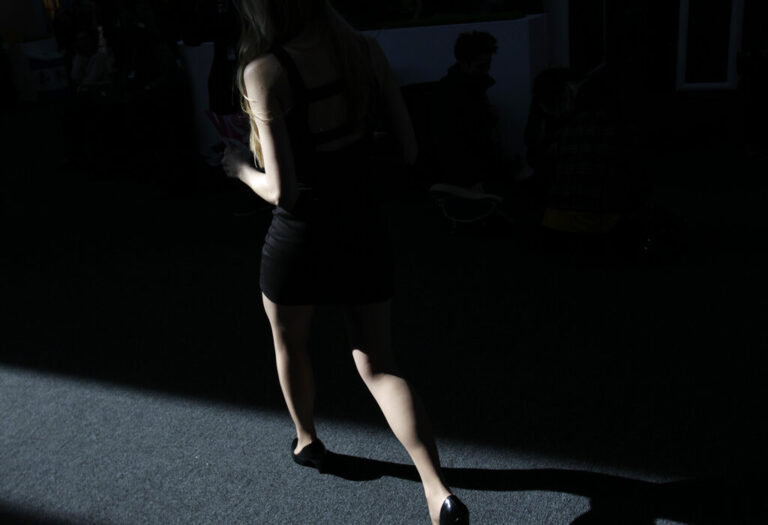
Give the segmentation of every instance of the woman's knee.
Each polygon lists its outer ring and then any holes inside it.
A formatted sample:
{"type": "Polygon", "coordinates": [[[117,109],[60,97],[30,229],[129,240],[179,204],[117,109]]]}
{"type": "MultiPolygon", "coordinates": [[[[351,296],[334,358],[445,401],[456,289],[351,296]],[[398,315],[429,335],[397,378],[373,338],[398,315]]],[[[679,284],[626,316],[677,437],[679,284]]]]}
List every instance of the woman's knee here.
{"type": "Polygon", "coordinates": [[[389,305],[385,304],[357,306],[349,306],[344,310],[344,315],[348,339],[354,360],[359,374],[366,383],[380,374],[395,372],[395,365],[391,348],[391,339],[389,321],[389,305]]]}
{"type": "Polygon", "coordinates": [[[361,378],[366,384],[370,384],[378,377],[385,375],[397,375],[397,369],[393,359],[389,353],[369,353],[356,348],[352,350],[353,358],[358,372],[361,378]]]}

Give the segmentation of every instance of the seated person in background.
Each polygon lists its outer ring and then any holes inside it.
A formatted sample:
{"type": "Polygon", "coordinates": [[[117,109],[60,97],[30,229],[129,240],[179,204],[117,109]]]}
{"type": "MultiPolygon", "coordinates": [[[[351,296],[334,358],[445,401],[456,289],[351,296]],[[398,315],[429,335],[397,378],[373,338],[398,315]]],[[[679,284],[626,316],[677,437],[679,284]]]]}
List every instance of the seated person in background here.
{"type": "Polygon", "coordinates": [[[92,29],[83,29],[76,32],[75,50],[70,73],[71,86],[75,97],[72,103],[62,115],[62,126],[66,130],[65,137],[69,144],[68,160],[61,166],[71,166],[95,163],[97,154],[103,151],[106,134],[103,126],[110,121],[104,104],[109,100],[110,89],[113,84],[114,63],[110,52],[100,34],[100,26],[92,29]]]}
{"type": "Polygon", "coordinates": [[[554,177],[554,158],[548,153],[558,139],[558,133],[571,117],[575,109],[575,98],[583,78],[575,71],[565,68],[551,68],[540,73],[534,80],[532,91],[532,98],[524,138],[527,151],[526,161],[533,170],[533,175],[528,182],[537,206],[544,206],[546,197],[554,177]]]}
{"type": "Polygon", "coordinates": [[[507,168],[499,131],[499,116],[497,108],[488,99],[486,92],[496,82],[489,74],[493,54],[499,50],[494,36],[486,32],[474,31],[460,34],[455,44],[454,51],[456,62],[436,86],[436,94],[432,104],[432,134],[430,147],[431,161],[437,182],[452,184],[484,192],[504,194],[503,185],[505,179],[513,179],[507,168]]]}
{"type": "Polygon", "coordinates": [[[111,53],[104,43],[98,31],[81,30],[77,34],[75,45],[76,53],[72,62],[72,67],[70,75],[77,94],[93,91],[111,85],[113,78],[114,63],[111,53]]]}
{"type": "Polygon", "coordinates": [[[531,162],[540,176],[547,176],[546,206],[542,220],[544,227],[574,233],[608,233],[616,230],[622,218],[642,205],[647,191],[647,182],[643,168],[639,137],[634,127],[623,111],[625,104],[620,95],[621,88],[612,72],[605,68],[581,80],[575,80],[558,74],[560,88],[552,91],[552,96],[539,99],[545,116],[537,129],[538,139],[529,143],[529,155],[533,155],[531,162]]]}

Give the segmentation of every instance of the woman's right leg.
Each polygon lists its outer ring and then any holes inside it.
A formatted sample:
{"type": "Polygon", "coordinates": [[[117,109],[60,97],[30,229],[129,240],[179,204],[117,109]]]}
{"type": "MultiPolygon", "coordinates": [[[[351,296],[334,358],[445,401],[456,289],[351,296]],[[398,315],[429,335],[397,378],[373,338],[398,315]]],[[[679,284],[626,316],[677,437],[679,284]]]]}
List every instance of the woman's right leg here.
{"type": "Polygon", "coordinates": [[[344,307],[344,317],[357,370],[382,411],[392,431],[408,453],[417,469],[423,484],[432,522],[437,523],[442,503],[450,493],[440,468],[438,452],[427,415],[420,400],[409,384],[397,371],[391,348],[390,301],[383,303],[348,306],[344,307]]]}
{"type": "Polygon", "coordinates": [[[311,322],[315,307],[310,305],[290,306],[275,303],[262,294],[264,306],[272,330],[279,380],[288,410],[295,425],[298,441],[295,453],[317,438],[314,423],[314,380],[311,362],[308,352],[308,344],[311,322]]]}

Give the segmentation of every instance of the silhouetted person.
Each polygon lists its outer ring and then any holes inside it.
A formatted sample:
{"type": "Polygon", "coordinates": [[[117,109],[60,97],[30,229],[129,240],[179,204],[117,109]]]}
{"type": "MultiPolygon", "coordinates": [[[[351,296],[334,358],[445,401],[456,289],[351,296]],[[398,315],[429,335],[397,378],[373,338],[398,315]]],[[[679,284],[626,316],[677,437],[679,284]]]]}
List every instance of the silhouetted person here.
{"type": "Polygon", "coordinates": [[[77,0],[67,3],[63,3],[56,11],[52,25],[54,36],[57,42],[58,50],[64,53],[67,71],[71,72],[74,58],[78,51],[78,35],[83,32],[90,34],[97,31],[98,24],[95,7],[92,2],[85,0],[77,0]]]}
{"type": "Polygon", "coordinates": [[[476,187],[482,191],[490,191],[492,186],[505,176],[504,154],[499,131],[499,114],[497,109],[489,100],[486,91],[496,82],[489,74],[493,56],[498,50],[496,39],[490,33],[474,31],[462,34],[457,38],[454,48],[456,62],[437,86],[432,114],[433,118],[432,154],[438,182],[453,184],[468,188],[476,187]]]}
{"type": "Polygon", "coordinates": [[[347,326],[349,343],[357,369],[393,431],[411,457],[421,477],[432,523],[469,523],[466,507],[449,491],[440,467],[437,449],[424,408],[408,382],[398,372],[391,347],[390,311],[394,292],[392,247],[378,202],[379,196],[370,178],[374,165],[371,156],[373,111],[378,106],[384,113],[399,147],[398,156],[409,165],[417,156],[415,136],[400,90],[386,58],[376,42],[356,32],[345,23],[326,0],[242,0],[237,3],[243,23],[237,76],[244,108],[252,120],[251,149],[263,171],[251,167],[247,157],[227,148],[222,164],[228,175],[246,183],[254,192],[275,207],[262,252],[260,283],[264,307],[272,329],[280,385],[298,435],[291,445],[291,457],[299,464],[322,468],[327,454],[314,425],[314,383],[307,345],[315,304],[339,304],[347,326]]]}
{"type": "Polygon", "coordinates": [[[175,63],[176,59],[175,42],[171,42],[163,35],[162,30],[155,15],[155,7],[143,6],[142,8],[123,14],[123,20],[125,35],[123,55],[125,60],[124,69],[126,76],[125,82],[127,90],[136,94],[156,91],[167,92],[172,90],[171,81],[175,76],[175,63]]]}

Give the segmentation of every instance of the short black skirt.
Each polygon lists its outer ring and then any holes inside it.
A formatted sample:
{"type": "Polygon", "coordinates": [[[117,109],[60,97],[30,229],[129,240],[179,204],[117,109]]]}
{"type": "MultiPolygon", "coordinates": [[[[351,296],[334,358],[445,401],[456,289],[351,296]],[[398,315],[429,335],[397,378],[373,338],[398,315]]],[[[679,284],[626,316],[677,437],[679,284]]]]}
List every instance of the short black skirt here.
{"type": "Polygon", "coordinates": [[[392,298],[394,289],[393,254],[391,236],[380,207],[374,203],[350,205],[342,202],[314,202],[309,206],[306,197],[299,199],[305,205],[291,211],[278,207],[273,210],[273,217],[261,251],[260,288],[267,298],[278,304],[294,305],[305,304],[361,304],[385,301],[392,298]]]}

